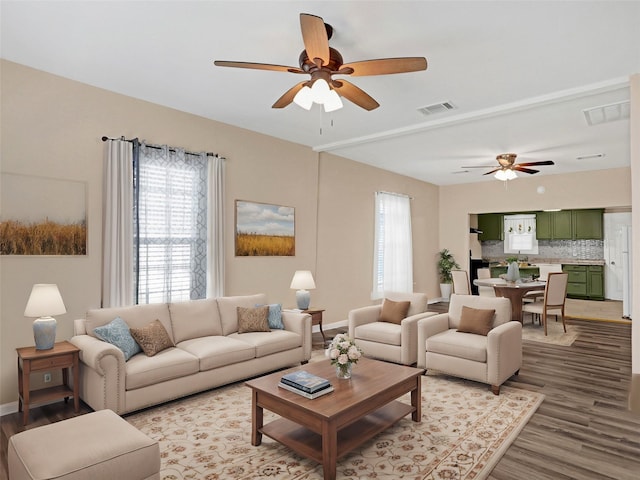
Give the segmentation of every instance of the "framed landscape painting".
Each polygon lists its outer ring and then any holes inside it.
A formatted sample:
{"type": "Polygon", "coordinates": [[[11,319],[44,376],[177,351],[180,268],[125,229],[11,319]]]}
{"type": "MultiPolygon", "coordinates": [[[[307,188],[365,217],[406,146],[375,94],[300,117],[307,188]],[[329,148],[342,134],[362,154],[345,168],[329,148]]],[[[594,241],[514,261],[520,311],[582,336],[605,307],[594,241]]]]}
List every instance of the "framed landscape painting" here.
{"type": "Polygon", "coordinates": [[[236,216],[235,251],[235,256],[295,256],[295,209],[291,207],[245,201],[236,199],[235,212],[236,216]]]}
{"type": "Polygon", "coordinates": [[[86,182],[65,180],[18,174],[3,173],[1,181],[0,255],[87,255],[86,182]]]}

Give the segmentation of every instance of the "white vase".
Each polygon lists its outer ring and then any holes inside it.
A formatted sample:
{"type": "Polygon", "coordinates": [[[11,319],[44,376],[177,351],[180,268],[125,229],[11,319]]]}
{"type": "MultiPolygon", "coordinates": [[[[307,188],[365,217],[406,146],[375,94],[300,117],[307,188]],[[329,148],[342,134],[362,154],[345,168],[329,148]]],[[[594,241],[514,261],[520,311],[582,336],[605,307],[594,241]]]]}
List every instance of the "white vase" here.
{"type": "Polygon", "coordinates": [[[517,262],[511,262],[508,266],[507,274],[506,275],[505,280],[513,282],[517,281],[520,277],[519,271],[519,267],[517,262]]]}
{"type": "Polygon", "coordinates": [[[445,284],[441,283],[440,285],[441,293],[442,300],[448,302],[450,298],[452,290],[452,284],[445,284]]]}

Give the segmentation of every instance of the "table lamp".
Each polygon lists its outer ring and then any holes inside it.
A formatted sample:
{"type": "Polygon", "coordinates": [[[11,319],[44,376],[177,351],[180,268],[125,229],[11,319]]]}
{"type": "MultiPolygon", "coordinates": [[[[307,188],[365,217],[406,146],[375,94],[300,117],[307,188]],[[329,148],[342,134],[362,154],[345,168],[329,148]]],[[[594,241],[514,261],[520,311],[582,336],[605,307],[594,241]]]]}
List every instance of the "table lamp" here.
{"type": "Polygon", "coordinates": [[[310,293],[307,289],[315,289],[316,287],[311,271],[296,271],[292,280],[290,287],[292,289],[296,289],[296,300],[298,309],[303,310],[308,309],[310,302],[310,293]]]}
{"type": "Polygon", "coordinates": [[[59,291],[56,284],[34,284],[24,312],[24,316],[33,318],[38,317],[33,323],[34,338],[36,346],[36,350],[47,350],[53,348],[56,336],[56,321],[52,316],[66,313],[66,309],[59,291]]]}

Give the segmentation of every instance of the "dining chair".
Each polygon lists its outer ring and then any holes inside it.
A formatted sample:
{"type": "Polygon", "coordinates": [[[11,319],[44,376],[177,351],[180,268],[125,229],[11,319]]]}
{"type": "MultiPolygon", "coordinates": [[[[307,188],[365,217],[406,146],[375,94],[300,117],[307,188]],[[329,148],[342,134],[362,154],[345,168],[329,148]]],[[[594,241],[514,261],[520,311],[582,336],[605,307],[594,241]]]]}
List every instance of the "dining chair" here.
{"type": "MultiPolygon", "coordinates": [[[[548,273],[558,272],[562,272],[562,264],[541,264],[538,266],[539,270],[539,276],[538,280],[546,282],[548,277],[548,273]]],[[[525,294],[523,298],[524,301],[533,301],[541,299],[544,295],[544,291],[530,291],[525,294]]]]}
{"type": "Polygon", "coordinates": [[[522,312],[528,312],[532,314],[532,321],[534,313],[539,315],[542,320],[545,336],[547,335],[547,318],[548,314],[561,316],[564,330],[566,334],[565,314],[564,316],[568,277],[568,273],[564,272],[553,272],[548,274],[543,300],[527,303],[523,302],[522,308],[522,312]]]}
{"type": "MultiPolygon", "coordinates": [[[[493,287],[489,286],[484,286],[478,285],[478,293],[480,296],[495,297],[495,291],[493,287]]],[[[490,268],[478,268],[477,273],[478,279],[487,279],[491,278],[490,268]]]]}
{"type": "Polygon", "coordinates": [[[471,292],[468,274],[466,270],[451,270],[451,274],[453,282],[453,293],[460,295],[471,295],[471,292]]]}

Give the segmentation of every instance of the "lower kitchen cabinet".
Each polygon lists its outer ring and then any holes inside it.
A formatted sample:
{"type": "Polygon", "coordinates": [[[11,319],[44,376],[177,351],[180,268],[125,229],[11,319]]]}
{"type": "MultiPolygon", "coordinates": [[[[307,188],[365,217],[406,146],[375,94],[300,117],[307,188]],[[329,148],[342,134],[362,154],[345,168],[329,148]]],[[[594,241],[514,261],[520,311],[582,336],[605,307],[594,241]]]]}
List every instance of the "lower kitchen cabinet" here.
{"type": "Polygon", "coordinates": [[[600,265],[563,265],[563,270],[569,274],[567,290],[567,297],[571,298],[597,300],[604,300],[604,268],[600,265]]]}

